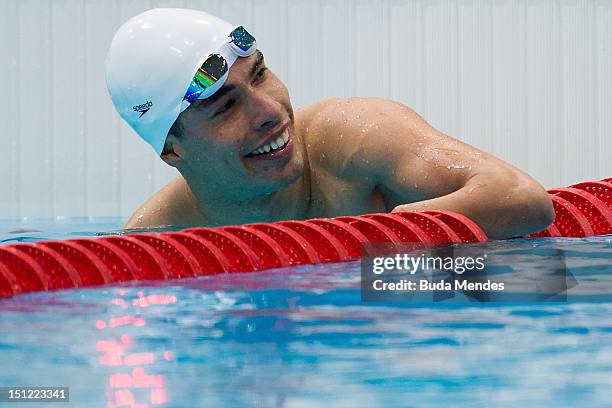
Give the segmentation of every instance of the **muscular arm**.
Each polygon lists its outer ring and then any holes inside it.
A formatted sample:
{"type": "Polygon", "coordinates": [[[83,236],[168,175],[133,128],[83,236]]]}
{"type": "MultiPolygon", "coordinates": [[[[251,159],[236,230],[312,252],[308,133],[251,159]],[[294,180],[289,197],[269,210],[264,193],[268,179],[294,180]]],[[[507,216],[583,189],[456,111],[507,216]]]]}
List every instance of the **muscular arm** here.
{"type": "Polygon", "coordinates": [[[348,101],[336,101],[336,106],[327,108],[323,116],[328,124],[330,134],[343,134],[343,141],[339,148],[347,155],[345,160],[353,176],[373,179],[376,186],[382,193],[387,207],[393,211],[448,210],[464,214],[480,225],[490,238],[504,238],[523,235],[543,229],[553,221],[554,213],[551,202],[546,192],[533,178],[502,160],[450,137],[436,130],[412,110],[398,103],[377,99],[352,99],[348,101]]]}

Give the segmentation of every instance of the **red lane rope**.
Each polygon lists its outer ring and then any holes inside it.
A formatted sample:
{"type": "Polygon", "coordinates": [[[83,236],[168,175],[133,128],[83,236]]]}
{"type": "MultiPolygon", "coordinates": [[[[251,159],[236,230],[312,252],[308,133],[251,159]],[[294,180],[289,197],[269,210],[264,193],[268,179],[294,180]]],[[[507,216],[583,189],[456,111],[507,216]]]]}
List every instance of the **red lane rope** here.
{"type": "Polygon", "coordinates": [[[401,235],[401,228],[392,225],[388,222],[385,223],[369,219],[364,216],[343,216],[334,218],[337,220],[345,223],[357,229],[365,235],[369,242],[403,242],[401,235]]]}
{"type": "Polygon", "coordinates": [[[272,239],[264,233],[256,229],[251,228],[247,225],[245,226],[236,226],[222,227],[221,229],[235,236],[245,243],[248,247],[252,249],[259,260],[262,269],[269,269],[290,266],[289,257],[282,248],[272,239]]]}
{"type": "Polygon", "coordinates": [[[312,219],[305,222],[314,224],[324,229],[333,236],[343,245],[347,252],[347,257],[350,259],[358,259],[361,255],[361,243],[369,242],[368,238],[357,229],[349,225],[334,219],[312,219]]]}
{"type": "Polygon", "coordinates": [[[12,248],[25,254],[40,266],[40,271],[37,272],[49,290],[65,288],[71,288],[81,286],[81,279],[77,272],[63,256],[49,248],[41,245],[29,244],[21,244],[12,248]]]}
{"type": "Polygon", "coordinates": [[[15,289],[20,286],[21,286],[16,276],[2,263],[0,263],[0,298],[5,297],[10,297],[16,294],[15,289]]]}
{"type": "Polygon", "coordinates": [[[205,275],[228,272],[232,270],[232,265],[223,252],[212,243],[193,234],[185,232],[171,232],[164,235],[169,240],[175,241],[184,246],[185,249],[189,251],[197,263],[197,268],[195,268],[205,275]]]}
{"type": "Polygon", "coordinates": [[[169,274],[163,278],[180,278],[197,276],[198,265],[194,255],[181,244],[171,237],[161,237],[157,234],[136,234],[130,237],[144,243],[153,248],[154,252],[160,255],[163,260],[157,262],[165,262],[169,274]]]}
{"type": "Polygon", "coordinates": [[[591,194],[601,200],[608,208],[612,208],[612,183],[608,183],[601,181],[593,181],[591,182],[586,182],[580,183],[570,186],[572,188],[579,189],[591,194]]]}
{"type": "Polygon", "coordinates": [[[104,264],[99,258],[86,248],[70,241],[52,241],[48,242],[41,242],[40,245],[49,248],[62,255],[70,265],[74,271],[89,270],[88,274],[78,274],[78,281],[75,276],[73,280],[79,283],[78,286],[88,286],[99,285],[112,282],[108,277],[108,273],[104,264]]]}
{"type": "Polygon", "coordinates": [[[184,231],[207,241],[218,248],[225,256],[229,263],[229,271],[242,272],[246,272],[261,269],[258,259],[254,252],[243,242],[227,232],[218,229],[198,228],[192,228],[184,231]]]}
{"type": "Polygon", "coordinates": [[[310,264],[321,262],[317,252],[307,240],[289,228],[280,225],[261,223],[248,225],[250,228],[261,232],[265,234],[287,254],[288,258],[287,262],[291,265],[310,264]]]}
{"type": "Polygon", "coordinates": [[[401,217],[416,224],[429,236],[430,242],[463,242],[451,227],[450,227],[439,218],[427,213],[421,212],[401,212],[392,214],[397,217],[401,217]]]}
{"type": "Polygon", "coordinates": [[[554,223],[550,225],[550,226],[543,230],[535,233],[530,234],[526,237],[532,238],[547,237],[561,237],[562,235],[558,228],[556,227],[554,223]]]}
{"type": "Polygon", "coordinates": [[[309,223],[302,221],[282,221],[277,224],[289,228],[306,239],[312,245],[319,255],[321,262],[335,262],[350,259],[349,253],[344,247],[341,242],[337,239],[325,229],[315,224],[309,223]]]}
{"type": "MultiPolygon", "coordinates": [[[[97,259],[103,267],[100,271],[104,279],[105,283],[128,281],[138,279],[134,272],[139,268],[132,258],[122,250],[113,246],[101,239],[76,239],[72,240],[64,241],[89,251],[93,259],[97,259]]],[[[85,272],[89,274],[94,272],[85,272]]]]}
{"type": "Polygon", "coordinates": [[[364,217],[380,223],[390,228],[399,238],[401,242],[430,242],[431,238],[416,224],[404,218],[391,214],[366,214],[364,217]]]}
{"type": "Polygon", "coordinates": [[[551,195],[551,197],[556,214],[554,223],[564,237],[583,237],[595,235],[585,215],[581,213],[579,209],[570,202],[556,195],[551,195]]]}
{"type": "MultiPolygon", "coordinates": [[[[286,221],[211,228],[191,228],[180,232],[146,233],[31,243],[0,246],[0,297],[8,297],[30,292],[90,286],[135,280],[163,280],[233,272],[249,272],[266,269],[361,258],[361,244],[371,242],[469,243],[488,241],[486,235],[478,225],[463,215],[447,211],[425,211],[336,217],[329,219],[314,219],[303,221],[286,221]]],[[[572,187],[549,190],[556,216],[553,224],[527,237],[580,237],[612,233],[612,179],[574,184],[572,187]]]]}
{"type": "MultiPolygon", "coordinates": [[[[29,256],[20,252],[12,246],[7,246],[0,249],[0,263],[8,269],[16,280],[12,287],[14,294],[36,291],[43,291],[49,289],[48,278],[40,265],[33,259],[29,256]]],[[[5,277],[9,282],[13,281],[10,275],[5,277]]]]}
{"type": "MultiPolygon", "coordinates": [[[[588,192],[574,188],[549,189],[549,193],[562,198],[574,205],[582,214],[593,231],[591,235],[602,235],[612,233],[612,212],[607,205],[598,198],[588,192]]],[[[588,231],[586,234],[589,235],[588,231]]]]}
{"type": "Polygon", "coordinates": [[[460,238],[464,242],[480,242],[487,241],[488,239],[480,227],[474,222],[468,218],[460,214],[447,211],[426,211],[426,213],[438,218],[449,226],[460,238]]]}

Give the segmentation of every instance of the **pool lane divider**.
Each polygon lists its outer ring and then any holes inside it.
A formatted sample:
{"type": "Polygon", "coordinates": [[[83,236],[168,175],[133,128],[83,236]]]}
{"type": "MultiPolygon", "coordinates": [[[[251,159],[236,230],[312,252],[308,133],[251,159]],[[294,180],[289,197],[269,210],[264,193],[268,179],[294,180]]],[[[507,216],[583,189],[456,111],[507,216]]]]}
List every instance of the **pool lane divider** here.
{"type": "Polygon", "coordinates": [[[572,237],[579,238],[600,235],[612,234],[612,177],[599,181],[590,181],[578,183],[565,188],[550,189],[548,192],[552,200],[555,213],[555,220],[550,226],[543,230],[529,235],[526,237],[572,237]]]}
{"type": "MultiPolygon", "coordinates": [[[[95,286],[132,281],[163,280],[193,277],[223,273],[248,272],[301,265],[357,259],[361,258],[361,244],[371,242],[464,243],[485,242],[489,239],[477,224],[463,215],[447,211],[425,211],[372,214],[313,219],[302,221],[284,221],[209,228],[190,228],[178,232],[144,233],[7,245],[0,246],[0,297],[8,297],[31,292],[95,286]]],[[[569,187],[549,190],[556,214],[554,223],[545,229],[527,237],[582,237],[612,233],[612,179],[574,184],[569,187]]]]}
{"type": "Polygon", "coordinates": [[[372,214],[300,221],[285,221],[210,228],[190,228],[179,232],[143,233],[0,246],[0,297],[7,297],[30,292],[94,286],[132,281],[176,279],[231,272],[248,272],[301,265],[357,259],[361,258],[361,244],[369,242],[455,242],[482,242],[488,239],[480,227],[463,215],[442,211],[428,211],[415,213],[372,214]]]}

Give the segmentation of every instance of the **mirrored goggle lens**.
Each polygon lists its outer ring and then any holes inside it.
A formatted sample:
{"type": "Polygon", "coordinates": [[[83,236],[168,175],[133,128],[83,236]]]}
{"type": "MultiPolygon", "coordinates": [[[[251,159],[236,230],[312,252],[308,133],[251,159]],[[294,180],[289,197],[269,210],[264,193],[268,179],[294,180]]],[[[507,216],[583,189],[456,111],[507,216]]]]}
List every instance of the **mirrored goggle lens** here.
{"type": "Polygon", "coordinates": [[[204,92],[226,74],[228,70],[228,64],[224,57],[218,54],[211,54],[205,61],[196,73],[188,89],[184,99],[191,103],[198,99],[204,92]]]}
{"type": "Polygon", "coordinates": [[[256,41],[254,37],[249,33],[241,26],[239,26],[230,33],[231,42],[241,50],[246,53],[255,45],[256,41]]]}

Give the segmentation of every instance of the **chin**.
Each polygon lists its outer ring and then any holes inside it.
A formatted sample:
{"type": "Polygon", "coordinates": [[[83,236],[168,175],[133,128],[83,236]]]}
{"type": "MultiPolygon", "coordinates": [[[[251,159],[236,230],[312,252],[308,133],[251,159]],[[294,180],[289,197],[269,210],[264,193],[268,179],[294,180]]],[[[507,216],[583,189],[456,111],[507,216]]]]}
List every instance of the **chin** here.
{"type": "Polygon", "coordinates": [[[304,169],[304,162],[300,153],[294,155],[291,161],[286,164],[282,169],[261,176],[263,184],[269,186],[271,193],[290,186],[294,183],[303,175],[304,169]]]}

